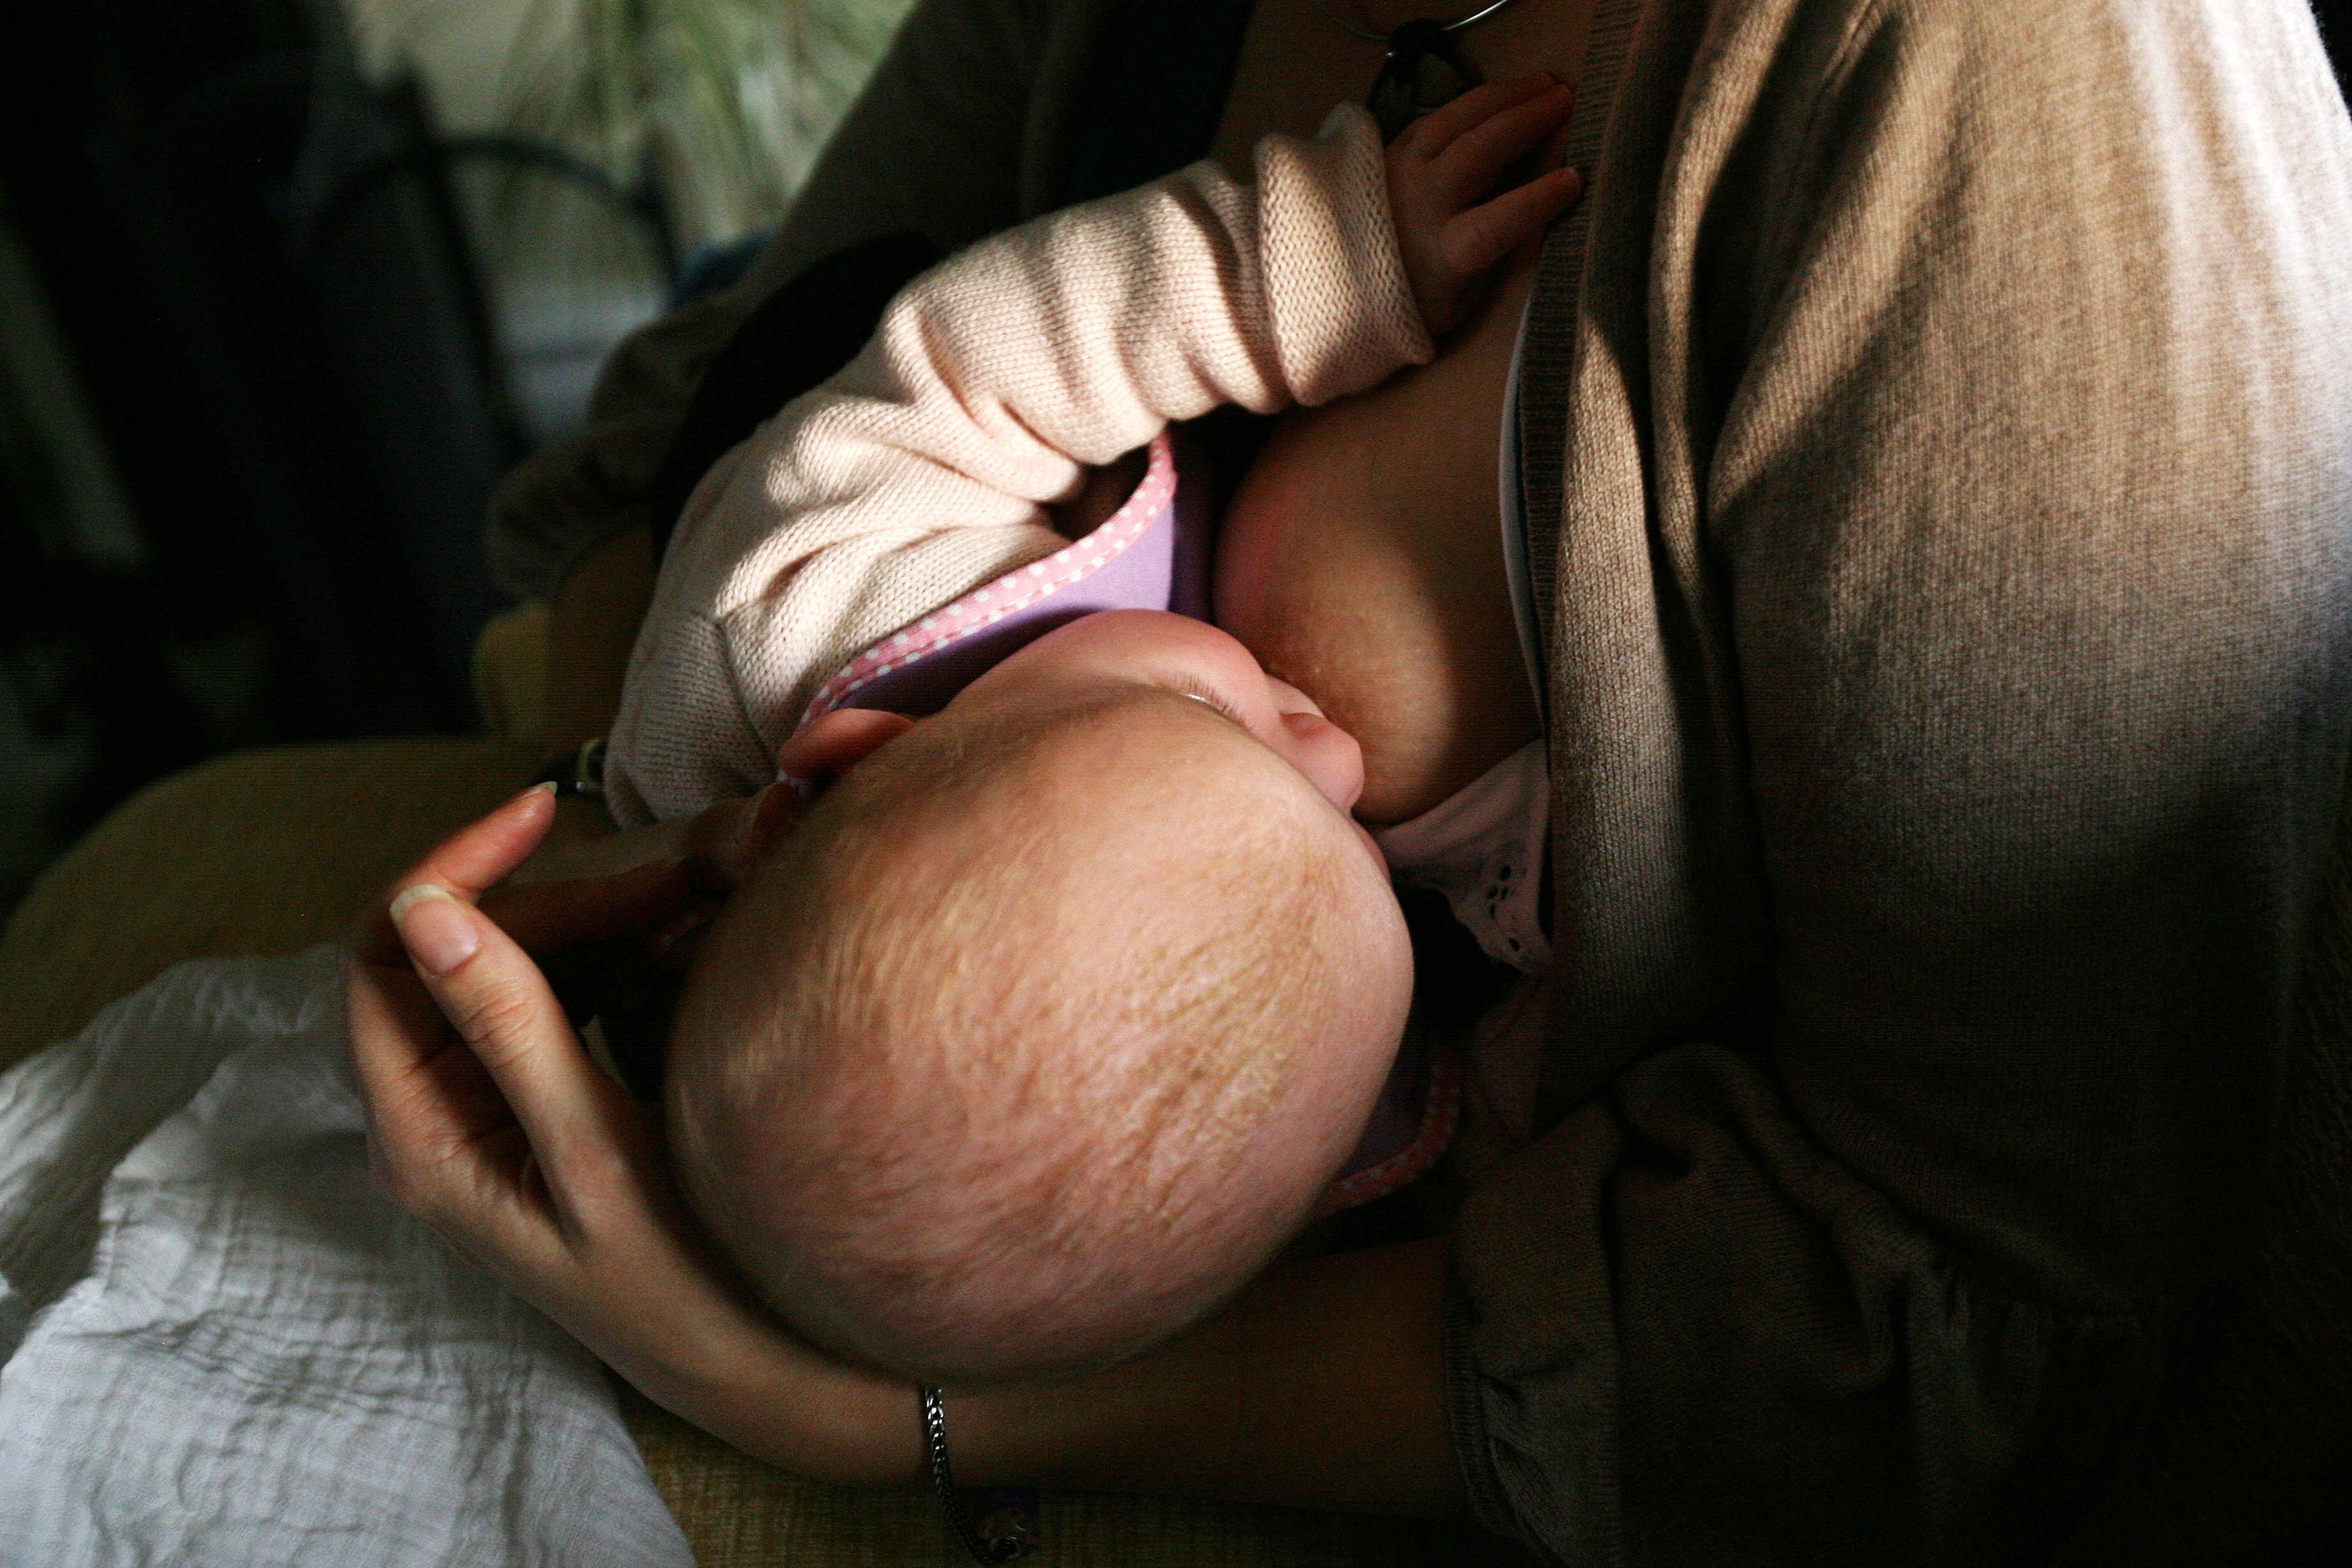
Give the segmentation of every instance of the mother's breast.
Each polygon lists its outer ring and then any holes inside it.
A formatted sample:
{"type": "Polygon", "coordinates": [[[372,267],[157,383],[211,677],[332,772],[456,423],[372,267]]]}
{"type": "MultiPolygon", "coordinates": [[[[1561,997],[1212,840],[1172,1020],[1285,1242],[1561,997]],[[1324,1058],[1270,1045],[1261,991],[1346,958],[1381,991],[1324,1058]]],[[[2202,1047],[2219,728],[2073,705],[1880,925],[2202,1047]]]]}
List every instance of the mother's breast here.
{"type": "Polygon", "coordinates": [[[1527,280],[1523,267],[1431,365],[1402,374],[1361,395],[1286,416],[1234,495],[1220,528],[1215,574],[1216,617],[1274,673],[1301,688],[1362,743],[1368,780],[1358,815],[1375,825],[1403,820],[1434,805],[1522,745],[1538,731],[1537,711],[1524,672],[1503,565],[1497,501],[1497,447],[1509,359],[1527,280]]]}

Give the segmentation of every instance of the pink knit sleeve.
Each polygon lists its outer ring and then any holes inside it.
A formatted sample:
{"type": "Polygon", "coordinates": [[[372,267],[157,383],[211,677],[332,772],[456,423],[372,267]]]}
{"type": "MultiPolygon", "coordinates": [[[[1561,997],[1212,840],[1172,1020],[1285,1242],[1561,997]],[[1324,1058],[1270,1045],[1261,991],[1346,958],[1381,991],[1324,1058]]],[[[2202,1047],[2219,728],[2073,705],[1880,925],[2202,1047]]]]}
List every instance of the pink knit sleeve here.
{"type": "Polygon", "coordinates": [[[1314,142],[1271,136],[1257,147],[1255,184],[1239,184],[1205,162],[1133,192],[1053,214],[965,250],[902,291],[856,362],[773,419],[708,478],[678,527],[631,666],[608,761],[608,791],[624,822],[679,815],[772,778],[773,756],[820,683],[858,652],[932,609],[1061,547],[1045,508],[1075,494],[1086,471],[1145,444],[1167,425],[1233,402],[1265,414],[1364,389],[1434,352],[1412,299],[1389,212],[1382,145],[1368,114],[1351,105],[1336,111],[1314,142]]]}

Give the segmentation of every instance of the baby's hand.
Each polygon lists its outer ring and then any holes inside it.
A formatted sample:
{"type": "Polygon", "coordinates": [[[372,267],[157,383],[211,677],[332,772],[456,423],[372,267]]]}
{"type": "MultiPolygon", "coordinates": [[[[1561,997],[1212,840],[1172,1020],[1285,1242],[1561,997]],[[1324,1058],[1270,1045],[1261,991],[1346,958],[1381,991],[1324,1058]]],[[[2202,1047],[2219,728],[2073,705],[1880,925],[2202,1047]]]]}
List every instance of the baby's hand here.
{"type": "Polygon", "coordinates": [[[1548,77],[1533,74],[1479,86],[1408,126],[1387,149],[1386,169],[1391,205],[1407,275],[1428,331],[1441,334],[1457,322],[1482,276],[1580,197],[1584,184],[1578,170],[1556,167],[1496,195],[1495,187],[1507,170],[1535,151],[1567,121],[1573,109],[1574,94],[1548,77]]]}

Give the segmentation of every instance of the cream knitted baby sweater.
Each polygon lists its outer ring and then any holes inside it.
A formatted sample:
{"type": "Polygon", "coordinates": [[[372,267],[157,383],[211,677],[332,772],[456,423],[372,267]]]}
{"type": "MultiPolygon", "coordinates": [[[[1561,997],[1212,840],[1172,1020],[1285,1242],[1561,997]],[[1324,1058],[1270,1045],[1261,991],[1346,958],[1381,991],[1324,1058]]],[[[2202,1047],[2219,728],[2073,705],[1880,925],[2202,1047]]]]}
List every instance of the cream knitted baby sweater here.
{"type": "Polygon", "coordinates": [[[1383,147],[1369,115],[1350,104],[1335,111],[1315,141],[1270,136],[1255,150],[1255,184],[1238,184],[1204,161],[1138,190],[1052,214],[972,247],[917,279],[892,302],[861,355],[829,382],[792,404],[710,470],[681,517],[632,658],[607,761],[607,798],[625,826],[682,815],[771,782],[776,755],[823,681],[859,652],[933,609],[1064,546],[1045,509],[1075,495],[1087,470],[1144,445],[1167,425],[1233,402],[1264,414],[1358,392],[1433,353],[1405,275],[1386,195],[1383,147]]]}

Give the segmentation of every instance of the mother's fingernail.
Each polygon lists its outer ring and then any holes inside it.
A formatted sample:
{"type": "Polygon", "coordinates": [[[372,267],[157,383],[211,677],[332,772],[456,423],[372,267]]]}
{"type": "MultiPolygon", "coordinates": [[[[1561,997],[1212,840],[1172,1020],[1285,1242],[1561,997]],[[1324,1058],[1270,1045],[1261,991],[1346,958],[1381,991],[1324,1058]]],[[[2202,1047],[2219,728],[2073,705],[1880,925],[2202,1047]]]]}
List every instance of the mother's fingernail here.
{"type": "Polygon", "coordinates": [[[469,959],[479,946],[479,937],[458,901],[441,886],[422,882],[400,893],[390,905],[390,915],[405,946],[418,965],[435,976],[447,973],[469,959]]]}

